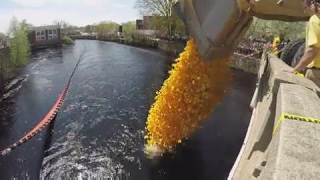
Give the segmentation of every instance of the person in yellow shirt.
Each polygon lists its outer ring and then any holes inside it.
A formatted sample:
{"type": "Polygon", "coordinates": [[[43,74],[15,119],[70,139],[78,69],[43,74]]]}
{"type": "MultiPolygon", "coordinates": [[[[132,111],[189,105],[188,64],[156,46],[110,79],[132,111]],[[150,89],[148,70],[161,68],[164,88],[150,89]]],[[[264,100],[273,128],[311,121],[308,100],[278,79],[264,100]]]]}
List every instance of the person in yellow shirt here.
{"type": "MultiPolygon", "coordinates": [[[[310,17],[306,30],[306,48],[304,54],[297,65],[295,67],[288,70],[286,71],[293,73],[301,71],[307,68],[306,72],[305,77],[311,80],[320,87],[320,13],[316,13],[310,17]]],[[[319,12],[320,11],[316,8],[315,10],[315,6],[311,6],[311,9],[315,11],[315,12],[319,12]]]]}
{"type": "Polygon", "coordinates": [[[280,53],[281,49],[280,46],[284,39],[284,37],[281,33],[280,36],[275,38],[274,39],[272,45],[273,49],[273,53],[278,57],[280,57],[280,53]]]}
{"type": "Polygon", "coordinates": [[[280,42],[281,42],[279,37],[275,37],[277,38],[274,38],[272,45],[273,49],[273,52],[277,57],[279,53],[278,45],[279,47],[280,42]]]}

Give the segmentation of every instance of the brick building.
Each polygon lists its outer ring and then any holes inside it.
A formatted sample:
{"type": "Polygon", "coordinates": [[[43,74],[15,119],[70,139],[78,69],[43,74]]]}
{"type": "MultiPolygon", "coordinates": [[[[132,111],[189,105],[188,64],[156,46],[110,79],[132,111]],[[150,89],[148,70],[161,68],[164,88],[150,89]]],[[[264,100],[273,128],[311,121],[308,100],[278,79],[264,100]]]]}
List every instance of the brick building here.
{"type": "Polygon", "coordinates": [[[145,32],[148,34],[155,34],[162,35],[166,34],[167,28],[163,23],[165,19],[161,19],[164,18],[159,16],[154,19],[151,19],[155,17],[154,16],[143,16],[143,18],[141,19],[136,20],[136,29],[141,32],[145,32]]]}
{"type": "Polygon", "coordinates": [[[152,16],[143,16],[143,19],[140,19],[136,20],[136,29],[139,30],[153,30],[155,29],[151,27],[151,22],[152,16]]]}

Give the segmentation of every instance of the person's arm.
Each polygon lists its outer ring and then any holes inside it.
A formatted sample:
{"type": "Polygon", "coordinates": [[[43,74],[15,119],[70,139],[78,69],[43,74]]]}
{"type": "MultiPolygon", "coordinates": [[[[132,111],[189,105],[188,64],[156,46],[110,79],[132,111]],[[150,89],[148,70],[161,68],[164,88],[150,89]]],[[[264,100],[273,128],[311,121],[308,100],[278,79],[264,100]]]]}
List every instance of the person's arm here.
{"type": "Polygon", "coordinates": [[[316,20],[314,19],[310,19],[309,21],[307,33],[306,49],[302,57],[299,62],[295,67],[290,69],[291,70],[285,70],[292,73],[303,70],[304,69],[309,65],[319,52],[320,48],[320,27],[318,23],[314,21],[316,20]]]}
{"type": "Polygon", "coordinates": [[[297,65],[296,64],[296,68],[295,66],[292,71],[294,72],[303,70],[304,69],[308,66],[316,56],[319,51],[319,49],[318,48],[314,46],[309,46],[311,47],[307,47],[304,54],[297,65]]]}

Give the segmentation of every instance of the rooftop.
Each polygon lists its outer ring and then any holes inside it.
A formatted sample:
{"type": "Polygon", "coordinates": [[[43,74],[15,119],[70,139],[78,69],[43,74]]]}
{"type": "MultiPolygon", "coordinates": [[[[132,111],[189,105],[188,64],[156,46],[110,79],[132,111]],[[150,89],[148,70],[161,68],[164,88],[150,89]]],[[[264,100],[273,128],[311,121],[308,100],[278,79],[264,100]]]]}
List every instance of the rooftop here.
{"type": "Polygon", "coordinates": [[[58,29],[59,26],[57,25],[49,25],[45,26],[40,26],[32,27],[31,29],[34,31],[39,31],[49,29],[58,29]]]}

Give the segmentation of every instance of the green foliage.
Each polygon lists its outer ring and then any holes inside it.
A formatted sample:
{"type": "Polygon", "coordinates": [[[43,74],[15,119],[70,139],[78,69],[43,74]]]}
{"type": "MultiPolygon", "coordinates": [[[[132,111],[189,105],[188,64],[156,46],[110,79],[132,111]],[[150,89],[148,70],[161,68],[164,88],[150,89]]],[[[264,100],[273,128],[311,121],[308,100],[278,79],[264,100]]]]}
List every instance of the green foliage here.
{"type": "Polygon", "coordinates": [[[10,39],[9,38],[10,50],[10,60],[14,65],[18,66],[23,65],[27,63],[30,55],[30,47],[27,28],[23,22],[25,22],[26,21],[20,22],[16,19],[18,18],[13,17],[10,23],[9,32],[8,32],[10,39]]]}
{"type": "Polygon", "coordinates": [[[103,37],[103,36],[108,34],[110,33],[114,33],[118,31],[119,25],[117,23],[109,21],[108,22],[104,21],[102,22],[101,22],[97,25],[96,30],[98,37],[103,37]]]}
{"type": "Polygon", "coordinates": [[[281,32],[285,37],[285,39],[295,39],[299,38],[304,37],[305,33],[306,22],[293,22],[273,21],[262,20],[260,19],[254,18],[253,22],[251,26],[246,35],[247,37],[250,36],[256,37],[258,36],[265,35],[270,37],[271,36],[278,36],[281,32]]]}
{"type": "Polygon", "coordinates": [[[68,36],[64,35],[66,36],[62,36],[62,40],[64,44],[69,45],[73,44],[73,40],[68,36]]]}
{"type": "Polygon", "coordinates": [[[149,27],[147,28],[156,30],[161,34],[170,36],[178,34],[179,35],[184,36],[185,34],[185,28],[184,24],[181,19],[180,19],[176,16],[173,14],[172,16],[168,17],[159,16],[155,16],[151,17],[149,27]]]}
{"type": "Polygon", "coordinates": [[[130,37],[126,37],[131,40],[130,41],[128,44],[141,46],[152,47],[157,47],[157,41],[155,40],[150,36],[142,34],[136,33],[132,33],[131,32],[130,37]]]}
{"type": "Polygon", "coordinates": [[[87,33],[92,33],[93,30],[93,26],[89,25],[87,25],[86,27],[85,25],[85,30],[83,30],[87,33]]]}
{"type": "Polygon", "coordinates": [[[127,34],[134,32],[136,29],[136,23],[133,21],[128,21],[130,22],[122,23],[123,32],[127,34]]]}
{"type": "Polygon", "coordinates": [[[174,30],[175,34],[182,35],[180,36],[185,36],[186,34],[186,28],[182,20],[175,15],[175,25],[174,30]]]}
{"type": "Polygon", "coordinates": [[[32,24],[28,23],[27,23],[26,19],[23,19],[20,23],[21,28],[28,32],[29,31],[31,30],[32,24]]]}
{"type": "Polygon", "coordinates": [[[125,43],[127,44],[131,44],[132,43],[134,39],[133,40],[133,36],[130,35],[132,34],[127,34],[125,37],[125,43]]]}

